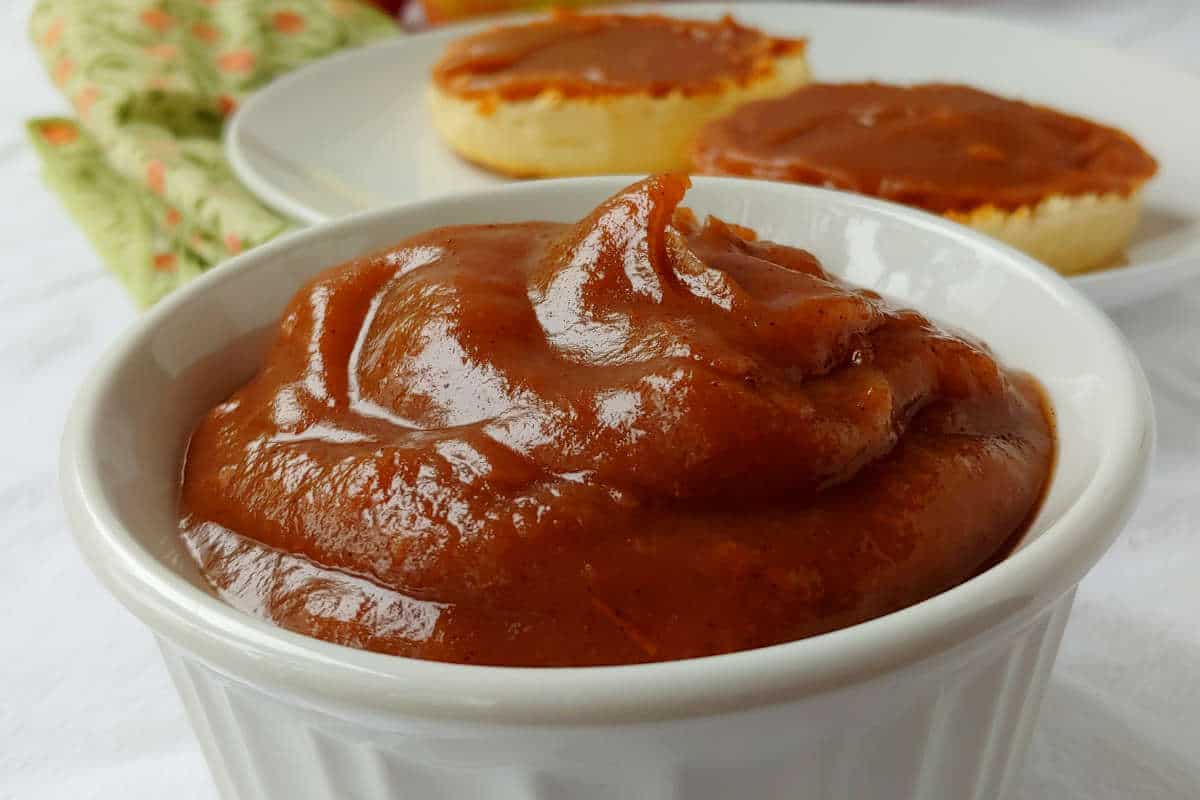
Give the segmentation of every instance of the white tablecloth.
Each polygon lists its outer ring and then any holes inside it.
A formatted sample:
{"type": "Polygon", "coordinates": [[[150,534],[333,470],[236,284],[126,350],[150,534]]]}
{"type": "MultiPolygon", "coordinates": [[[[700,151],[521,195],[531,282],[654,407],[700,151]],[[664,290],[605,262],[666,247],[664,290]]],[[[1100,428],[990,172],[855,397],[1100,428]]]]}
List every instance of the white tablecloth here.
{"type": "MultiPolygon", "coordinates": [[[[215,792],[149,633],[104,592],[87,572],[71,543],[57,496],[55,469],[61,427],[72,395],[87,369],[136,313],[56,202],[42,187],[20,124],[31,115],[65,109],[24,44],[24,2],[0,6],[0,289],[0,640],[0,798],[120,798],[124,800],[214,800],[215,792]]],[[[1153,387],[1160,428],[1158,459],[1141,509],[1122,537],[1081,586],[1018,795],[1021,800],[1193,800],[1200,797],[1200,486],[1200,280],[1173,295],[1114,315],[1140,355],[1153,387]]],[[[1200,73],[1200,0],[1152,0],[1148,2],[1011,0],[1005,3],[964,2],[979,13],[998,14],[1127,48],[1147,57],[1200,73]]]]}

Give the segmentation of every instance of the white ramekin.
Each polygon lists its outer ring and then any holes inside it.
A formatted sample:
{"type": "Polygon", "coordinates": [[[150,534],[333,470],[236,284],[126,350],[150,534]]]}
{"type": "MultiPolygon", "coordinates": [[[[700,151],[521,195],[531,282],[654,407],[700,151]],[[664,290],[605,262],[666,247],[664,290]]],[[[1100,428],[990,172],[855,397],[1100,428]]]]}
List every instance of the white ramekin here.
{"type": "Polygon", "coordinates": [[[813,639],[711,658],[638,666],[573,669],[512,669],[422,662],[348,649],[288,632],[229,608],[208,592],[176,539],[175,507],[180,459],[193,422],[253,372],[268,332],[289,296],[314,272],[429,227],[455,223],[578,218],[626,181],[620,177],[539,182],[371,213],[301,231],[231,260],[162,302],[114,347],[80,392],[68,424],[60,470],[66,506],[85,559],[110,590],[155,632],[224,799],[304,800],[308,798],[571,798],[891,800],[999,798],[1016,775],[1078,581],[1107,548],[1134,507],[1152,450],[1154,420],[1145,381],[1134,356],[1110,321],[1056,275],[1015,251],[933,216],[851,195],[791,185],[700,178],[687,198],[694,209],[756,228],[763,237],[810,248],[831,269],[989,341],[1002,359],[1041,377],[1057,409],[1061,449],[1052,488],[1031,532],[1015,554],[978,578],[901,612],[813,639]]]}

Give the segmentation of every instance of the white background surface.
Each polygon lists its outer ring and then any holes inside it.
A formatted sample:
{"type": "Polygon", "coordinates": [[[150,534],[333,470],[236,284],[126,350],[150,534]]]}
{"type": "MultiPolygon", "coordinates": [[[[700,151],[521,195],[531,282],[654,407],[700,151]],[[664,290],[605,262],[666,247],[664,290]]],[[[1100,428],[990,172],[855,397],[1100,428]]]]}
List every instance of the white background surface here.
{"type": "MultiPolygon", "coordinates": [[[[55,470],[61,424],[75,388],[109,342],[137,315],[37,176],[36,160],[24,139],[22,120],[36,114],[66,110],[24,43],[24,2],[0,1],[0,368],[0,739],[0,798],[87,798],[214,800],[215,794],[150,635],[95,584],[72,547],[57,497],[55,470]]],[[[1019,800],[1194,800],[1200,797],[1200,455],[1200,284],[1197,280],[1175,294],[1113,315],[1142,358],[1151,382],[1159,421],[1159,453],[1146,497],[1127,531],[1081,587],[1031,751],[1019,800]]],[[[1200,0],[980,2],[955,4],[1125,47],[1148,58],[1200,73],[1200,0]]]]}

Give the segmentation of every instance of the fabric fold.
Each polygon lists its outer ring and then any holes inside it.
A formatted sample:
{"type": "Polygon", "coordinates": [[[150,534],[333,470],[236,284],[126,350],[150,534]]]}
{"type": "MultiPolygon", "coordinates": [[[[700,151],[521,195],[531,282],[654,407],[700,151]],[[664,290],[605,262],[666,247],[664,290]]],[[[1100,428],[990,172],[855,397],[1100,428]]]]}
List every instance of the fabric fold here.
{"type": "Polygon", "coordinates": [[[224,121],[247,95],[277,75],[333,52],[395,34],[394,21],[365,3],[348,0],[38,0],[31,17],[30,34],[48,74],[74,107],[76,119],[55,117],[32,120],[27,127],[42,164],[43,177],[139,306],[148,306],[200,272],[287,229],[292,224],[260,203],[237,181],[224,158],[220,141],[224,121]]]}

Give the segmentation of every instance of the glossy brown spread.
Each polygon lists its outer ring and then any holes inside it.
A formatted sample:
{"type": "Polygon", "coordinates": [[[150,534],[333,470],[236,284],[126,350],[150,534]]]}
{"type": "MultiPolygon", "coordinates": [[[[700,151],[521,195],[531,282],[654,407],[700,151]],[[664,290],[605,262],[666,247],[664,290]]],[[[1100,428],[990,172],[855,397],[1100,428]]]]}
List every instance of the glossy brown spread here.
{"type": "Polygon", "coordinates": [[[955,586],[1004,554],[1036,508],[1052,467],[1053,435],[1040,392],[1031,377],[1001,369],[985,349],[829,276],[806,251],[755,239],[749,230],[677,210],[688,180],[669,174],[629,186],[577,224],[536,223],[438,228],[321,274],[294,296],[259,375],[204,417],[191,440],[182,488],[183,534],[209,580],[229,600],[282,626],[336,642],[404,656],[499,665],[598,665],[686,658],[790,641],[877,617],[955,586]]]}
{"type": "Polygon", "coordinates": [[[546,19],[522,25],[497,27],[453,42],[433,68],[434,83],[442,90],[463,97],[497,97],[509,100],[531,98],[548,89],[569,97],[642,93],[658,96],[675,91],[693,94],[719,90],[730,83],[743,84],[771,75],[776,57],[803,50],[804,41],[774,38],[740,25],[727,16],[715,22],[678,19],[655,15],[633,16],[557,12],[546,19]]]}
{"type": "Polygon", "coordinates": [[[747,104],[704,129],[693,149],[693,162],[698,172],[749,176],[822,185],[872,195],[938,212],[963,212],[989,205],[1005,210],[1034,205],[1052,195],[1129,194],[1156,173],[1156,161],[1124,132],[1046,108],[999,97],[965,86],[933,84],[906,87],[867,83],[811,85],[780,98],[747,104]]]}

